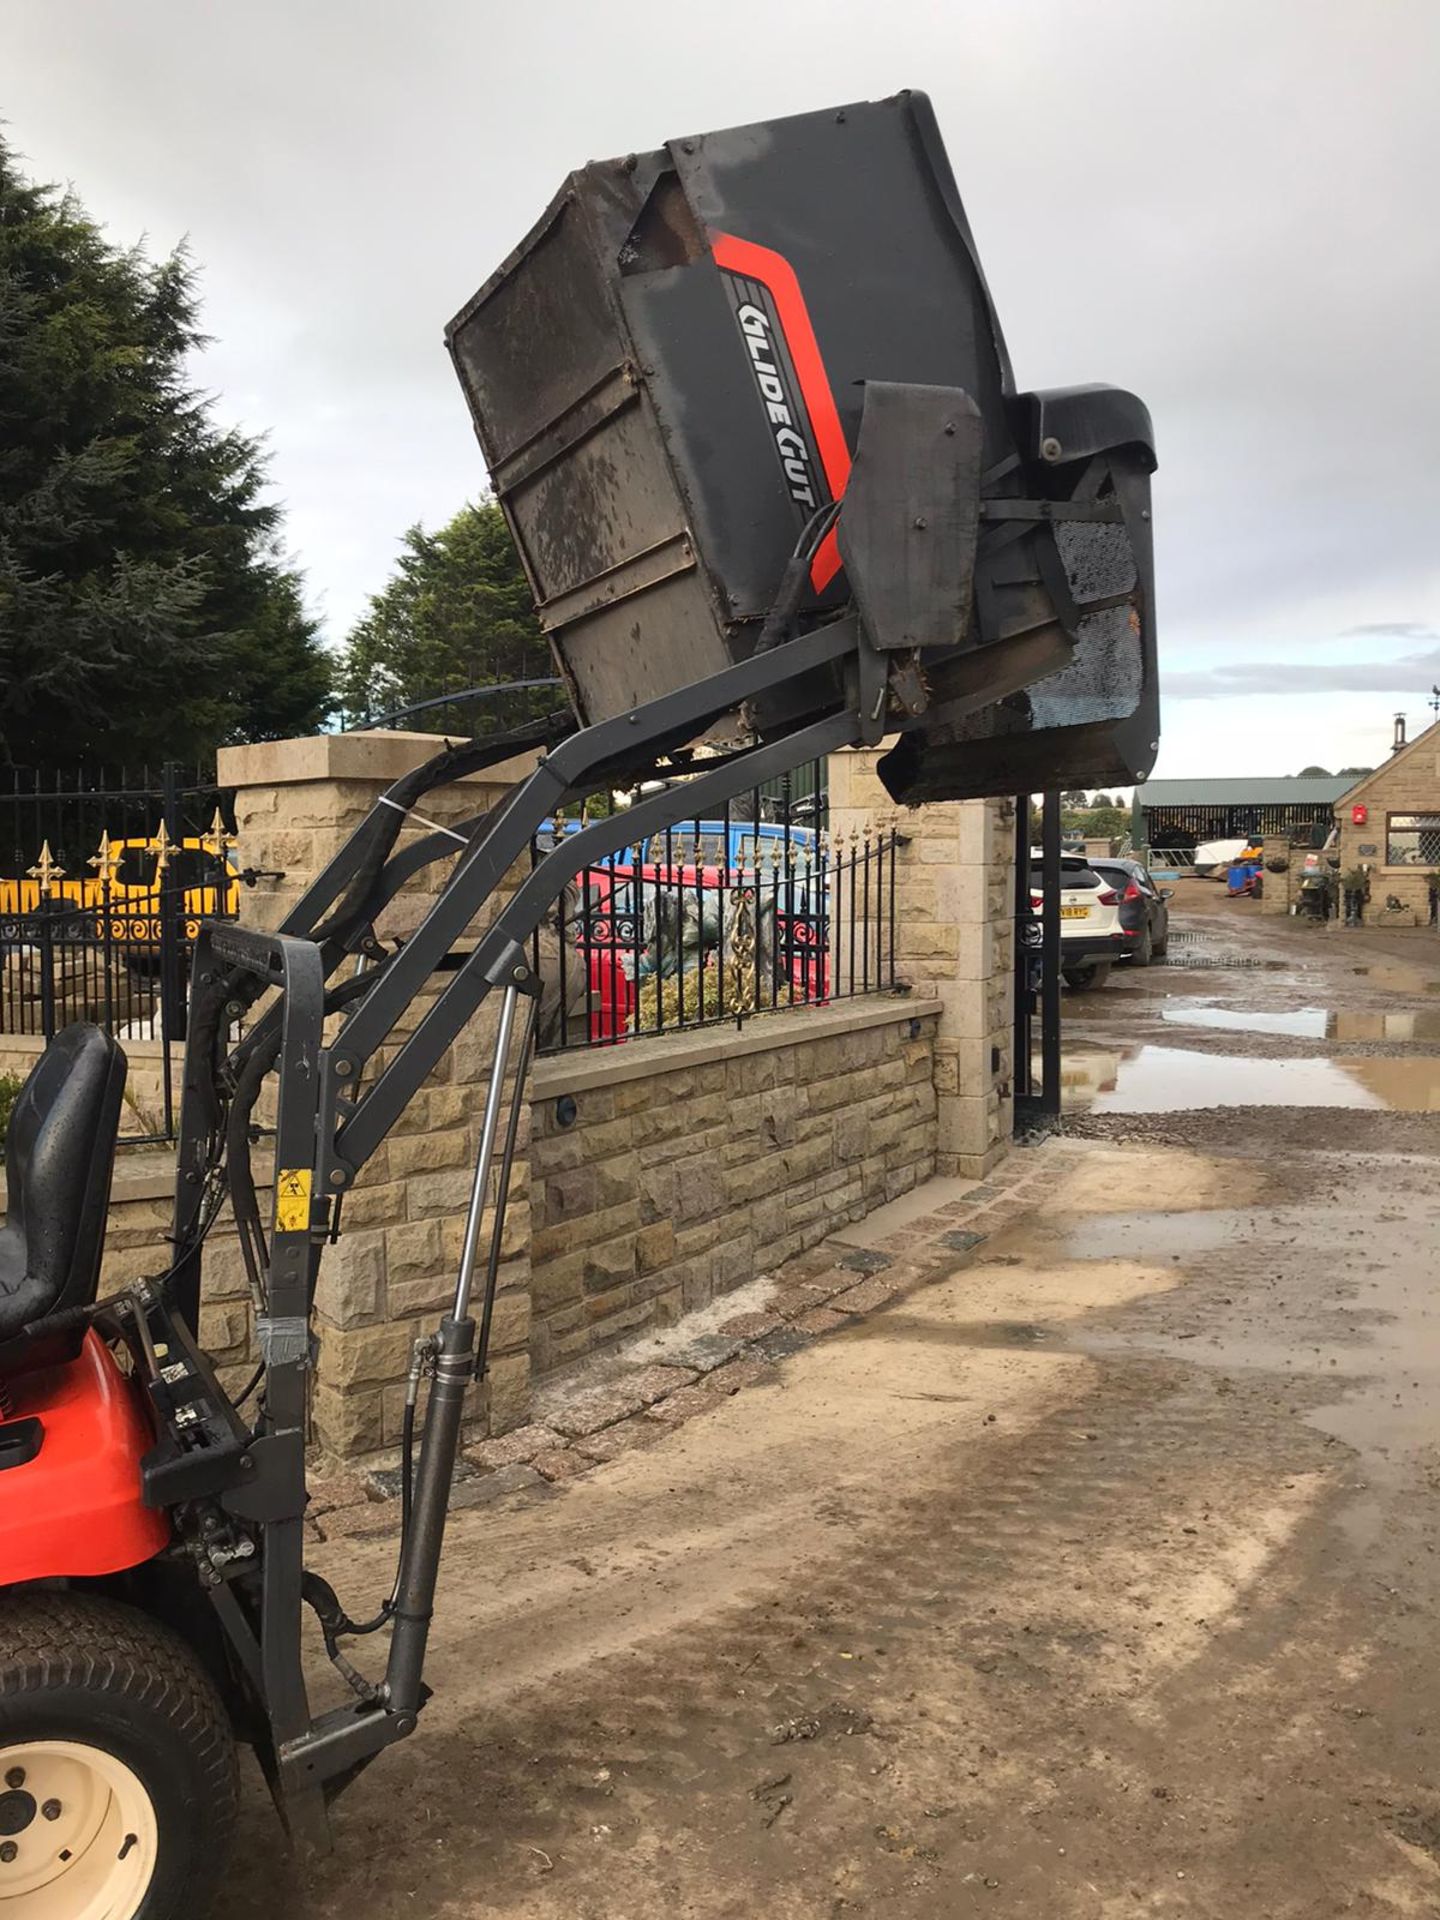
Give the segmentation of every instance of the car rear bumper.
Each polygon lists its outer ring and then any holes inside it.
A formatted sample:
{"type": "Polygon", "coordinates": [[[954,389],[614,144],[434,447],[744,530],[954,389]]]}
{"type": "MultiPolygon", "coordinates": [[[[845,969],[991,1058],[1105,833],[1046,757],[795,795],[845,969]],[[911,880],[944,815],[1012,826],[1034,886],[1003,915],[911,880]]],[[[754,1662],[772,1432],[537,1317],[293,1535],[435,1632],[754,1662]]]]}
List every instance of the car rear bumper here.
{"type": "Polygon", "coordinates": [[[1131,951],[1138,936],[1117,928],[1105,934],[1090,934],[1062,935],[1061,948],[1061,961],[1062,967],[1083,959],[1098,958],[1120,959],[1131,951]]]}

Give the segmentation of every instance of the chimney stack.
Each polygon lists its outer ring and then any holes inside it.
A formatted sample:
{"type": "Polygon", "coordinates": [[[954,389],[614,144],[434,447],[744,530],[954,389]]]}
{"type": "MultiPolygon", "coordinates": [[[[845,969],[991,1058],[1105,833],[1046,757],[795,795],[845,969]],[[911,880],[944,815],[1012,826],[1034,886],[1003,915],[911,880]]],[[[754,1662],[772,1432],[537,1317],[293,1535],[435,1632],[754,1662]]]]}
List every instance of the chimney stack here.
{"type": "Polygon", "coordinates": [[[1406,744],[1406,718],[1404,713],[1397,713],[1394,717],[1394,736],[1392,746],[1392,753],[1398,753],[1406,744]]]}

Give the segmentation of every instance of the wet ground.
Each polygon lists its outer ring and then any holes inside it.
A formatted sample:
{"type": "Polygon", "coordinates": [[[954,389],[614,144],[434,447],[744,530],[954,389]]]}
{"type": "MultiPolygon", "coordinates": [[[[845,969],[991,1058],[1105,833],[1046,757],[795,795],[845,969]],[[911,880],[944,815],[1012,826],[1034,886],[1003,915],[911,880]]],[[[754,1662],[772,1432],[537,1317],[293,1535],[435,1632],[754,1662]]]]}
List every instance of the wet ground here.
{"type": "MultiPolygon", "coordinates": [[[[1257,902],[1228,902],[1214,883],[1182,884],[1176,900],[1176,936],[1167,963],[1144,970],[1116,969],[1104,991],[1065,999],[1064,1105],[1068,1115],[1156,1115],[1265,1107],[1305,1110],[1347,1108],[1408,1115],[1440,1112],[1440,934],[1423,931],[1350,932],[1261,915],[1257,902]]],[[[1326,1137],[1344,1138],[1344,1123],[1326,1118],[1326,1137]]]]}
{"type": "MultiPolygon", "coordinates": [[[[417,1738],[382,1758],[339,1805],[336,1856],[303,1888],[280,1852],[257,1785],[219,1916],[549,1920],[886,1915],[928,1920],[1113,1920],[1132,1915],[1292,1920],[1440,1914],[1440,1559],[1440,1344],[1435,1313],[1437,1122],[1425,1104],[1440,1048],[1424,1031],[1439,945],[1305,930],[1203,897],[1180,918],[1197,956],[1262,964],[1155,968],[1068,1001],[1073,1132],[1033,1149],[1042,1204],[887,1309],[784,1360],[774,1379],[547,1496],[455,1516],[436,1628],[433,1703],[417,1738]]],[[[385,1542],[326,1547],[325,1571],[359,1597],[387,1579],[385,1542]]]]}

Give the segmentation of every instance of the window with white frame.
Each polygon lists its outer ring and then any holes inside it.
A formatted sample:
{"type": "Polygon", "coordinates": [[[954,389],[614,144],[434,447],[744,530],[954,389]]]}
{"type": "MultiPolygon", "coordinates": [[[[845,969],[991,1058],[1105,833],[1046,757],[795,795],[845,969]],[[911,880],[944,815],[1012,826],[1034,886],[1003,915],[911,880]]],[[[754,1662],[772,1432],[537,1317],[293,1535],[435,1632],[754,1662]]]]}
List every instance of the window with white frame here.
{"type": "Polygon", "coordinates": [[[1440,867],[1440,813],[1392,814],[1387,815],[1386,864],[1392,866],[1418,866],[1433,870],[1440,867]]]}

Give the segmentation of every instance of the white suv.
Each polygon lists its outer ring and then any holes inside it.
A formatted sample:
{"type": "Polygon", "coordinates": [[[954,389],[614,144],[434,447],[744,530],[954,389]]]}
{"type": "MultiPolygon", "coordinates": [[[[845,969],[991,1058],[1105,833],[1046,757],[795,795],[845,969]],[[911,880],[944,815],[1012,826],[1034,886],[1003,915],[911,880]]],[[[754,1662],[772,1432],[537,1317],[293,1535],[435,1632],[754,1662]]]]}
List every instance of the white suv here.
{"type": "MultiPolygon", "coordinates": [[[[1062,854],[1060,864],[1061,960],[1064,981],[1075,991],[1098,988],[1108,978],[1112,963],[1127,951],[1127,937],[1120,923],[1120,894],[1079,855],[1062,854]]],[[[1033,848],[1030,878],[1032,908],[1039,912],[1043,904],[1041,855],[1033,848]]]]}

